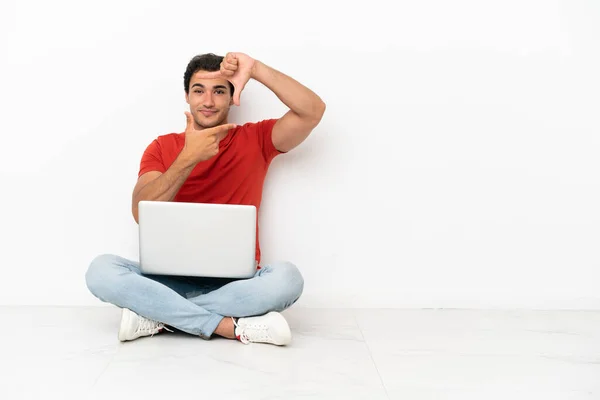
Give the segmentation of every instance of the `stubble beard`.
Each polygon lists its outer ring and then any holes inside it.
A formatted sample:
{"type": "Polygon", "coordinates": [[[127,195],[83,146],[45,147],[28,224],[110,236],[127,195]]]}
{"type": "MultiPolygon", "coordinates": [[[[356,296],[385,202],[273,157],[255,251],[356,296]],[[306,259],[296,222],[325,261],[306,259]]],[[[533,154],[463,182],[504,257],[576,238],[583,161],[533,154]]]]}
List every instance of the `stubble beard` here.
{"type": "Polygon", "coordinates": [[[224,124],[227,118],[228,114],[224,113],[220,118],[215,120],[214,122],[210,122],[210,123],[199,121],[196,117],[195,120],[196,124],[202,128],[203,129],[205,129],[215,127],[224,124]]]}

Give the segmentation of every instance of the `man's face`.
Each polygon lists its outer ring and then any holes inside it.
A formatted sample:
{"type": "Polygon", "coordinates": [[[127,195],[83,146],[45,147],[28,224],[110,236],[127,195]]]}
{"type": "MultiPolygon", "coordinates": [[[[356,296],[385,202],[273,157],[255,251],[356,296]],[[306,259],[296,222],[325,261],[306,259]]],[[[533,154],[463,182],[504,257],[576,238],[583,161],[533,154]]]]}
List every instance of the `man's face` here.
{"type": "Polygon", "coordinates": [[[197,125],[202,128],[209,128],[226,123],[230,106],[233,104],[229,83],[226,79],[200,79],[196,76],[207,71],[196,71],[190,80],[189,94],[186,94],[186,101],[190,106],[190,111],[197,125]]]}

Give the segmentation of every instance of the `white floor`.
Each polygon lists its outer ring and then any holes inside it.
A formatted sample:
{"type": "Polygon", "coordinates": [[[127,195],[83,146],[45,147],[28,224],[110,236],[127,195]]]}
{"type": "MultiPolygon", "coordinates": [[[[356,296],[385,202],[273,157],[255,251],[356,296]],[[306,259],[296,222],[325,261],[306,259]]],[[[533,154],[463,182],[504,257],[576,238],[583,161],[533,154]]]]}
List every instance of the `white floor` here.
{"type": "Polygon", "coordinates": [[[246,345],[223,339],[204,340],[183,334],[164,334],[119,344],[116,334],[120,311],[115,307],[62,308],[40,307],[0,307],[0,317],[3,323],[0,339],[0,399],[163,399],[167,397],[185,399],[424,399],[528,399],[559,400],[600,399],[600,312],[532,311],[390,310],[332,310],[293,308],[285,313],[295,338],[288,348],[257,344],[246,345]]]}

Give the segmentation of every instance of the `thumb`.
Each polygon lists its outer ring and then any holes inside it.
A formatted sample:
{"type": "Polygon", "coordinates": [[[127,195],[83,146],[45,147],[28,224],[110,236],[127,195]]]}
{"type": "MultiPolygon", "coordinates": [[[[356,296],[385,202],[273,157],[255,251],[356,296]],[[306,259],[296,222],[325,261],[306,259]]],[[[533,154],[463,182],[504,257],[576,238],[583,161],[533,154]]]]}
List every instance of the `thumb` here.
{"type": "Polygon", "coordinates": [[[235,91],[233,99],[233,101],[236,106],[240,106],[240,102],[241,92],[244,90],[245,84],[244,85],[238,86],[235,87],[235,91]]]}
{"type": "Polygon", "coordinates": [[[186,111],[185,113],[186,117],[186,132],[193,130],[194,130],[193,118],[191,114],[192,113],[190,113],[186,111]]]}

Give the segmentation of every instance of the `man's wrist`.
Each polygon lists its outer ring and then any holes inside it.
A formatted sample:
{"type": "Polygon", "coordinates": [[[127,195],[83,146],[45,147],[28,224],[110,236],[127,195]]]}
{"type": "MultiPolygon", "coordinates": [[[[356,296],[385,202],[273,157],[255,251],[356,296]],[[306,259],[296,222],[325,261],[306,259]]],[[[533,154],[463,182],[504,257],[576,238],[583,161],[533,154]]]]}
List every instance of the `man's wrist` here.
{"type": "Polygon", "coordinates": [[[251,70],[251,78],[260,81],[260,77],[265,67],[265,64],[264,64],[258,60],[255,60],[253,66],[251,70]]]}
{"type": "Polygon", "coordinates": [[[180,168],[183,169],[192,168],[194,167],[196,163],[193,158],[191,154],[187,151],[186,147],[184,147],[177,158],[178,163],[180,168]]]}

